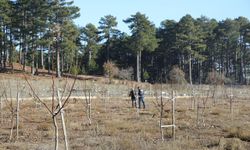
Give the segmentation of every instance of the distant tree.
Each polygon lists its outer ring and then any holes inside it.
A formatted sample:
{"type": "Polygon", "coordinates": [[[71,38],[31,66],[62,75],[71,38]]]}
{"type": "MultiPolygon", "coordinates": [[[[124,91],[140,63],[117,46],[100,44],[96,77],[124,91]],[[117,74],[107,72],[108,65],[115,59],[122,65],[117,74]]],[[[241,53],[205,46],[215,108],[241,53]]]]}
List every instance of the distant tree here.
{"type": "MultiPolygon", "coordinates": [[[[200,52],[200,51],[204,50],[206,46],[203,42],[202,34],[201,33],[200,26],[195,24],[195,20],[189,15],[187,15],[181,18],[181,19],[178,23],[176,39],[176,43],[182,55],[181,57],[184,58],[183,57],[188,59],[189,73],[189,82],[192,86],[192,62],[193,58],[199,59],[203,59],[203,57],[200,52]]],[[[182,62],[182,65],[184,65],[184,62],[182,62]]]]}
{"type": "Polygon", "coordinates": [[[163,75],[163,81],[165,80],[166,82],[168,74],[168,73],[171,69],[173,65],[177,65],[178,63],[178,57],[175,56],[178,56],[180,54],[177,48],[176,41],[176,36],[177,22],[173,20],[165,20],[161,22],[161,26],[158,28],[157,33],[157,38],[159,38],[160,39],[159,46],[155,51],[153,54],[154,54],[154,61],[155,59],[154,68],[159,68],[159,71],[153,71],[156,73],[153,73],[157,76],[163,75]],[[157,73],[159,73],[159,74],[155,74],[157,73]]]}
{"type": "Polygon", "coordinates": [[[67,71],[69,71],[71,67],[74,67],[79,68],[78,61],[78,53],[79,47],[77,43],[77,39],[78,39],[80,35],[80,31],[72,21],[65,21],[62,25],[62,38],[63,42],[61,44],[61,66],[62,66],[61,70],[62,72],[67,71]],[[64,69],[65,67],[66,69],[66,70],[64,69]]]}
{"type": "Polygon", "coordinates": [[[107,15],[103,17],[102,17],[99,22],[100,26],[99,27],[101,35],[101,39],[104,40],[105,40],[106,59],[106,61],[109,61],[110,57],[110,52],[112,40],[113,37],[120,32],[120,31],[116,29],[118,23],[117,23],[116,19],[117,18],[111,15],[107,15]]]}
{"type": "MultiPolygon", "coordinates": [[[[247,43],[250,43],[250,24],[248,19],[244,17],[239,17],[235,19],[235,20],[239,27],[239,34],[240,32],[239,38],[239,42],[238,46],[239,50],[238,49],[239,53],[238,55],[239,59],[238,63],[239,65],[239,71],[234,75],[238,76],[236,75],[240,76],[237,78],[239,79],[238,82],[242,84],[245,83],[246,85],[246,79],[245,81],[244,76],[246,76],[245,72],[244,72],[246,64],[244,60],[245,60],[247,51],[246,52],[247,43]]],[[[235,68],[237,65],[238,64],[235,64],[235,68]]]]}
{"type": "Polygon", "coordinates": [[[129,27],[132,33],[132,35],[130,43],[131,49],[132,49],[136,52],[137,58],[137,81],[140,82],[141,80],[141,59],[142,51],[154,51],[158,46],[158,41],[156,37],[156,30],[154,26],[148,19],[145,15],[140,13],[141,12],[137,12],[135,15],[131,15],[131,17],[123,21],[126,23],[130,24],[129,27]]]}
{"type": "Polygon", "coordinates": [[[85,62],[86,70],[87,68],[88,73],[93,73],[97,68],[96,57],[97,59],[97,52],[98,52],[100,48],[100,44],[97,43],[100,41],[99,33],[98,35],[98,29],[92,24],[90,23],[85,26],[85,27],[81,29],[81,40],[85,42],[86,43],[84,49],[84,53],[82,62],[85,62]]]}

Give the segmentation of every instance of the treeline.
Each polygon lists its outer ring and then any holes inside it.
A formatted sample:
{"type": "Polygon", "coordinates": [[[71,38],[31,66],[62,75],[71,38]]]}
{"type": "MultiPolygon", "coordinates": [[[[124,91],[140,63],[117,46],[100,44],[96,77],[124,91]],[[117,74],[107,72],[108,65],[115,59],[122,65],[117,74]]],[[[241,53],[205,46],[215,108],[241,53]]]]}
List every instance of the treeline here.
{"type": "Polygon", "coordinates": [[[248,19],[244,17],[239,17],[235,19],[227,19],[220,21],[208,18],[203,16],[195,19],[190,15],[185,15],[177,22],[173,20],[166,20],[162,21],[161,26],[157,27],[151,22],[145,14],[137,13],[127,18],[124,18],[124,22],[129,26],[131,33],[127,34],[118,30],[116,17],[109,15],[100,18],[98,27],[90,23],[83,27],[77,27],[72,20],[79,17],[79,8],[73,5],[73,1],[57,0],[18,0],[14,1],[6,0],[0,0],[0,69],[4,70],[9,67],[13,69],[13,63],[21,63],[23,71],[27,66],[31,66],[31,73],[34,74],[37,69],[47,69],[49,74],[54,70],[59,78],[63,73],[102,75],[106,72],[109,76],[113,75],[122,79],[128,79],[140,81],[159,82],[159,81],[168,82],[184,81],[185,79],[190,83],[203,83],[212,82],[219,79],[222,82],[246,84],[250,76],[250,23],[248,19]]]}

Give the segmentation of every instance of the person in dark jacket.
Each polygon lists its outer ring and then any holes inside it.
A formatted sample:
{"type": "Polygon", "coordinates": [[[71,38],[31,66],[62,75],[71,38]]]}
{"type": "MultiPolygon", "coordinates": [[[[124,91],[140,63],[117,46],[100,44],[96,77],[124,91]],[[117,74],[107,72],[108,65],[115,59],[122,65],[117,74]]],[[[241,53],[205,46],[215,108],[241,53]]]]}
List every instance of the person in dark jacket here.
{"type": "Polygon", "coordinates": [[[139,105],[139,110],[141,107],[141,102],[143,105],[143,109],[145,109],[144,95],[144,93],[142,89],[141,90],[139,86],[138,88],[138,95],[139,103],[138,101],[139,105]]]}
{"type": "Polygon", "coordinates": [[[130,98],[131,96],[132,108],[135,107],[136,107],[136,98],[135,93],[133,89],[132,88],[130,92],[129,93],[130,98]]]}

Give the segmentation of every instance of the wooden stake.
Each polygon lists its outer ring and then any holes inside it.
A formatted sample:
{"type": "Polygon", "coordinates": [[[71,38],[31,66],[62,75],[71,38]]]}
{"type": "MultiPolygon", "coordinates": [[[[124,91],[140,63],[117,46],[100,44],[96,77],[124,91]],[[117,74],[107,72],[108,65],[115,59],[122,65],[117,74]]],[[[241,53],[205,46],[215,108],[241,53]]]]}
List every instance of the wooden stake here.
{"type": "Polygon", "coordinates": [[[163,114],[163,109],[164,105],[163,104],[162,91],[162,83],[161,86],[161,91],[160,104],[160,125],[161,137],[164,142],[164,137],[163,128],[163,124],[162,126],[163,122],[162,124],[163,114]]]}
{"type": "Polygon", "coordinates": [[[174,91],[172,91],[172,126],[173,124],[172,129],[172,135],[174,141],[175,139],[175,102],[174,91]]]}
{"type": "Polygon", "coordinates": [[[16,140],[18,140],[19,132],[19,97],[20,95],[18,91],[17,96],[17,101],[16,114],[16,140]]]}
{"type": "Polygon", "coordinates": [[[91,93],[89,90],[89,94],[88,97],[89,95],[88,100],[88,114],[89,124],[90,126],[92,122],[91,121],[91,93]]]}
{"type": "Polygon", "coordinates": [[[2,102],[2,97],[0,95],[0,111],[1,123],[3,123],[3,118],[2,107],[3,109],[2,102]]]}
{"type": "MultiPolygon", "coordinates": [[[[64,112],[63,107],[60,112],[61,116],[63,130],[64,136],[65,146],[65,150],[68,150],[68,144],[67,135],[65,123],[64,116],[64,112]]],[[[59,90],[57,90],[58,94],[58,99],[59,107],[61,108],[62,107],[61,98],[59,90]]]]}

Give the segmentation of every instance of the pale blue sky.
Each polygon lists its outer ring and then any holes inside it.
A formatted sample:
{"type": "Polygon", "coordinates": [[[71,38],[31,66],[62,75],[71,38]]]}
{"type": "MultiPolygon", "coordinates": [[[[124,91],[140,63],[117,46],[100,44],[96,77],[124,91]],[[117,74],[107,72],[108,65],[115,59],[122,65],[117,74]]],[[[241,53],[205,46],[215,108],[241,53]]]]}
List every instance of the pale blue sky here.
{"type": "Polygon", "coordinates": [[[74,5],[80,7],[81,11],[81,17],[75,20],[76,24],[79,26],[84,26],[88,23],[92,23],[97,26],[99,26],[98,21],[99,23],[100,18],[106,15],[110,14],[116,17],[118,22],[118,29],[125,32],[129,32],[127,25],[122,20],[127,18],[139,11],[140,12],[146,14],[152,22],[158,27],[160,26],[160,22],[166,19],[172,19],[178,21],[182,17],[187,14],[191,15],[195,18],[199,17],[202,15],[219,20],[223,20],[227,18],[231,18],[233,19],[242,16],[246,17],[250,20],[250,0],[74,0],[74,5]]]}

